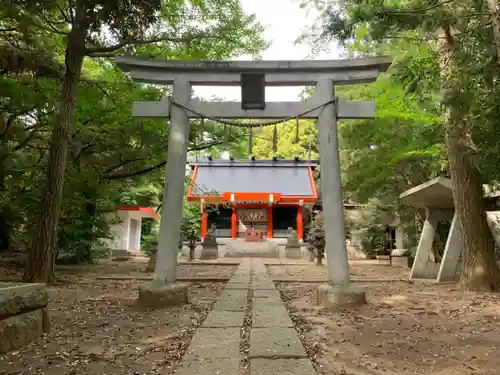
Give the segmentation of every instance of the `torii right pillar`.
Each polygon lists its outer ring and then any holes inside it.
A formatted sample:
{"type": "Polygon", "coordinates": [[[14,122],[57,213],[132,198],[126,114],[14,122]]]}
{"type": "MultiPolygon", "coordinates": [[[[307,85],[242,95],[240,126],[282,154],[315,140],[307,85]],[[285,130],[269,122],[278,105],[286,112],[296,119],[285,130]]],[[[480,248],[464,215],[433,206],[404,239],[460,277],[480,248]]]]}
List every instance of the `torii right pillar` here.
{"type": "MultiPolygon", "coordinates": [[[[351,306],[366,304],[366,295],[364,289],[356,285],[350,283],[350,275],[345,235],[343,195],[341,185],[341,174],[340,167],[336,103],[333,103],[322,108],[318,117],[318,134],[320,150],[321,187],[326,246],[327,264],[329,277],[328,284],[319,286],[317,290],[317,304],[333,310],[351,306]]],[[[316,96],[326,101],[335,100],[334,81],[330,79],[323,79],[316,84],[316,96]]]]}

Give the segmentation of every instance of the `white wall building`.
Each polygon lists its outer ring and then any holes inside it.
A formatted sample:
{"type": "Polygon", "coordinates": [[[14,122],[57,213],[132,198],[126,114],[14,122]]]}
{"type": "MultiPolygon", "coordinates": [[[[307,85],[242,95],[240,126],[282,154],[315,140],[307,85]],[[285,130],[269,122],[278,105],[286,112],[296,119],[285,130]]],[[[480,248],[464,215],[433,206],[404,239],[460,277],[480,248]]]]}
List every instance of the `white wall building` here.
{"type": "Polygon", "coordinates": [[[113,238],[106,241],[110,250],[123,250],[128,251],[134,254],[140,254],[141,246],[141,231],[142,219],[149,218],[159,219],[159,215],[153,208],[133,206],[117,206],[115,207],[107,207],[107,211],[113,211],[106,214],[108,219],[112,224],[110,230],[113,238]]]}

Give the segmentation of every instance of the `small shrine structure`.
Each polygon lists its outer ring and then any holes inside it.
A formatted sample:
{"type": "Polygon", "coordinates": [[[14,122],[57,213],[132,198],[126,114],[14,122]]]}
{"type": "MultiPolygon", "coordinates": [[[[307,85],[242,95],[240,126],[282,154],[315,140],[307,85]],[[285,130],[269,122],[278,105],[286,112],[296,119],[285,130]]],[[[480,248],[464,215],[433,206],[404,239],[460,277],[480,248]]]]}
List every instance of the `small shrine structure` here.
{"type": "Polygon", "coordinates": [[[426,215],[410,276],[410,279],[434,279],[439,282],[455,280],[457,273],[462,250],[459,232],[460,228],[454,209],[451,180],[447,178],[439,177],[417,186],[406,191],[400,195],[401,200],[411,206],[416,208],[425,209],[426,215]],[[442,259],[440,263],[430,262],[429,258],[435,238],[438,222],[443,219],[451,219],[451,226],[447,239],[442,259]]]}
{"type": "Polygon", "coordinates": [[[141,231],[143,219],[152,219],[159,220],[160,216],[154,209],[149,207],[129,206],[110,206],[105,208],[106,214],[106,218],[111,225],[110,232],[112,237],[105,242],[112,253],[118,255],[122,253],[130,253],[133,255],[139,255],[141,250],[141,231]]]}
{"type": "MultiPolygon", "coordinates": [[[[401,200],[411,206],[425,210],[426,216],[423,226],[411,273],[410,279],[433,279],[439,282],[455,281],[460,275],[460,264],[463,248],[460,236],[461,227],[454,206],[452,183],[449,178],[438,177],[406,191],[400,195],[401,200]],[[438,222],[443,219],[451,219],[451,224],[442,258],[439,264],[428,260],[435,239],[438,222]]],[[[487,210],[486,215],[489,227],[498,246],[500,242],[499,220],[500,213],[496,207],[499,195],[497,191],[488,192],[489,186],[483,186],[485,193],[483,201],[487,210]]]]}

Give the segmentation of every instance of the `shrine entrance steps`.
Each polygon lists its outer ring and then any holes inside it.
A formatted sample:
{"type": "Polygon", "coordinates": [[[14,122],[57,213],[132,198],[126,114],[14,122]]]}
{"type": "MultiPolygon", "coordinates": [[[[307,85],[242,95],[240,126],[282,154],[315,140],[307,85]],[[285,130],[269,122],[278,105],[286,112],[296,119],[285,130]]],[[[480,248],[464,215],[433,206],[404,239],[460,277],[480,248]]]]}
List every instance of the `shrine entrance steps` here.
{"type": "Polygon", "coordinates": [[[279,374],[310,375],[316,372],[307,356],[279,294],[260,259],[247,259],[242,259],[240,266],[217,299],[213,309],[200,328],[196,331],[175,375],[193,375],[200,374],[207,375],[226,374],[237,375],[241,374],[260,375],[279,374]]]}
{"type": "Polygon", "coordinates": [[[226,246],[225,257],[244,258],[279,258],[279,249],[278,244],[274,243],[275,242],[265,240],[261,242],[248,242],[241,238],[232,239],[227,242],[225,246],[226,246]]]}

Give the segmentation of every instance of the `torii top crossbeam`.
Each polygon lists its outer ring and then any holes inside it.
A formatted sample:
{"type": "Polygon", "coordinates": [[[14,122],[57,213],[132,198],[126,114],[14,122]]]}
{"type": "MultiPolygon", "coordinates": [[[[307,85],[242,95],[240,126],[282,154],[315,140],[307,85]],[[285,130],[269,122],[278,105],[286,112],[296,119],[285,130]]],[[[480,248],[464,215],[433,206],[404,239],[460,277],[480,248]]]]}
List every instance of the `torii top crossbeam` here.
{"type": "Polygon", "coordinates": [[[175,78],[183,75],[189,77],[189,81],[194,85],[213,85],[222,86],[241,85],[241,73],[265,73],[265,84],[271,86],[303,86],[314,85],[320,78],[330,78],[337,84],[346,84],[365,83],[375,81],[380,72],[386,72],[393,60],[389,57],[374,57],[354,59],[334,60],[300,60],[278,61],[190,61],[168,60],[153,60],[141,57],[118,56],[115,61],[123,71],[129,72],[135,81],[144,83],[163,84],[172,84],[175,78]]]}

